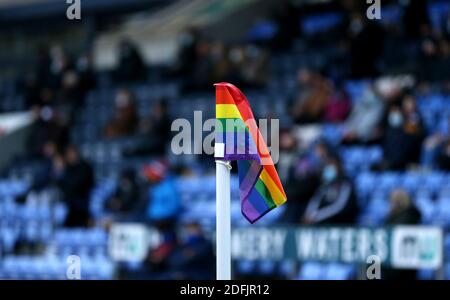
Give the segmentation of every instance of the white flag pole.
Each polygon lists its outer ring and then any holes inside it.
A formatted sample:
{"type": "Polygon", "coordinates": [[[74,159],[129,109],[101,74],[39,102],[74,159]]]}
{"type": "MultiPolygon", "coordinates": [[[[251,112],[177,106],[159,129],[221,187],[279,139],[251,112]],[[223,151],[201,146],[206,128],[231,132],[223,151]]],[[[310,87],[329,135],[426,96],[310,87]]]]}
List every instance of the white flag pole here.
{"type": "MultiPolygon", "coordinates": [[[[231,224],[230,201],[230,174],[231,166],[229,161],[224,161],[216,160],[216,280],[231,280],[231,224]]],[[[216,151],[216,158],[218,153],[216,151]]]]}

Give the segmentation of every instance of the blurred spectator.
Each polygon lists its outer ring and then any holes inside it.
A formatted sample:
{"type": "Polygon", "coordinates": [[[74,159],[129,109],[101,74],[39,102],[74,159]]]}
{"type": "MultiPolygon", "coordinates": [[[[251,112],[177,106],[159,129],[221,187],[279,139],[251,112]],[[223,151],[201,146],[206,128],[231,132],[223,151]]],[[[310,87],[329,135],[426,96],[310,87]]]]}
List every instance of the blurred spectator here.
{"type": "Polygon", "coordinates": [[[269,63],[269,57],[267,51],[260,48],[255,45],[247,45],[244,49],[244,54],[242,64],[240,67],[240,78],[244,86],[261,87],[265,85],[269,77],[269,71],[268,67],[269,63]]]}
{"type": "Polygon", "coordinates": [[[307,69],[300,70],[298,75],[299,93],[292,107],[292,116],[295,122],[300,124],[320,122],[322,118],[327,104],[332,92],[332,86],[330,82],[320,74],[307,69]]]}
{"type": "Polygon", "coordinates": [[[429,20],[428,13],[427,0],[404,0],[399,3],[405,6],[405,11],[403,15],[403,19],[404,29],[406,36],[410,38],[415,38],[419,37],[424,27],[429,26],[429,20]]]}
{"type": "Polygon", "coordinates": [[[345,120],[349,114],[351,107],[351,102],[349,96],[340,83],[335,83],[333,91],[331,95],[326,104],[324,112],[324,121],[334,123],[339,123],[345,120]]]}
{"type": "Polygon", "coordinates": [[[44,147],[47,143],[52,142],[55,144],[58,150],[62,150],[67,144],[69,139],[68,134],[68,129],[59,116],[51,107],[33,107],[33,116],[35,120],[31,128],[27,141],[27,153],[30,158],[42,158],[44,147]]]}
{"type": "Polygon", "coordinates": [[[211,79],[213,65],[211,61],[212,57],[211,56],[212,43],[206,39],[201,39],[196,44],[195,53],[195,57],[193,61],[193,72],[184,79],[186,83],[185,88],[186,91],[195,90],[204,90],[206,86],[210,86],[212,84],[211,79]]]}
{"type": "Polygon", "coordinates": [[[422,148],[422,155],[421,164],[426,168],[431,169],[435,169],[438,165],[438,156],[442,153],[443,145],[450,137],[450,118],[444,118],[440,123],[436,131],[432,134],[427,137],[424,142],[422,148]]]}
{"type": "Polygon", "coordinates": [[[65,120],[69,123],[73,122],[77,112],[81,108],[84,101],[84,97],[85,95],[80,85],[80,77],[74,70],[70,70],[65,72],[62,76],[61,90],[60,91],[56,103],[56,109],[63,115],[65,120]]]}
{"type": "Polygon", "coordinates": [[[160,232],[162,240],[160,244],[154,249],[151,249],[148,254],[146,260],[146,264],[147,270],[144,271],[146,279],[158,279],[162,277],[161,279],[165,279],[163,273],[170,271],[169,266],[169,260],[171,256],[176,250],[179,245],[178,242],[176,232],[171,225],[169,225],[166,223],[161,223],[158,225],[158,229],[160,232]]]}
{"type": "Polygon", "coordinates": [[[156,271],[161,272],[168,271],[168,260],[178,245],[175,228],[176,222],[181,212],[181,201],[177,192],[174,175],[170,173],[168,162],[162,160],[152,162],[150,165],[144,167],[143,172],[143,176],[149,180],[152,184],[148,191],[149,200],[146,212],[146,218],[149,223],[156,227],[162,237],[162,243],[155,249],[150,252],[147,259],[148,264],[153,273],[156,271]]]}
{"type": "Polygon", "coordinates": [[[443,75],[444,70],[441,70],[442,64],[442,55],[443,55],[440,43],[441,43],[440,39],[432,30],[430,26],[425,26],[421,29],[420,46],[420,54],[419,58],[420,64],[420,71],[417,72],[417,75],[420,79],[428,81],[433,81],[441,79],[443,75]]]}
{"type": "Polygon", "coordinates": [[[175,251],[170,257],[168,262],[170,271],[167,274],[163,275],[166,279],[179,280],[204,280],[214,278],[215,272],[215,260],[212,242],[207,238],[205,236],[202,229],[198,223],[187,223],[182,230],[183,233],[181,241],[175,251]]]}
{"type": "Polygon", "coordinates": [[[197,30],[191,29],[181,35],[181,47],[174,73],[179,75],[183,74],[184,91],[201,90],[210,87],[213,83],[225,81],[234,83],[239,86],[261,87],[267,82],[269,75],[269,53],[264,49],[254,44],[236,44],[228,45],[221,41],[215,41],[202,37],[197,30]],[[181,64],[181,59],[188,56],[190,57],[189,61],[181,64]]]}
{"type": "Polygon", "coordinates": [[[58,146],[53,141],[49,141],[43,145],[43,156],[40,163],[37,167],[35,175],[33,179],[33,182],[30,190],[35,191],[39,191],[43,189],[47,188],[51,186],[55,183],[54,170],[54,159],[58,156],[61,149],[58,149],[58,146]]]}
{"type": "Polygon", "coordinates": [[[40,96],[41,86],[40,80],[37,74],[32,71],[25,75],[25,77],[23,87],[25,104],[27,108],[30,108],[34,106],[41,105],[41,100],[40,96]]]}
{"type": "Polygon", "coordinates": [[[279,162],[277,164],[277,168],[280,179],[282,182],[286,182],[288,180],[289,176],[290,169],[294,163],[298,158],[300,150],[300,144],[297,138],[291,130],[285,129],[280,130],[280,138],[279,142],[280,154],[279,162]]]}
{"type": "Polygon", "coordinates": [[[145,80],[147,74],[147,70],[143,59],[136,46],[132,41],[127,39],[123,39],[119,44],[118,49],[118,65],[115,71],[116,80],[120,83],[145,80]]]}
{"type": "Polygon", "coordinates": [[[85,52],[79,56],[76,65],[76,70],[80,78],[79,87],[82,93],[83,93],[96,87],[97,81],[95,72],[93,64],[93,60],[92,56],[90,52],[85,52]]]}
{"type": "Polygon", "coordinates": [[[233,80],[237,78],[230,78],[230,74],[232,71],[232,62],[229,54],[230,48],[220,41],[215,41],[211,43],[210,57],[212,66],[211,75],[211,81],[215,82],[219,82],[227,80],[233,80]]]}
{"type": "MultiPolygon", "coordinates": [[[[287,196],[289,200],[286,204],[288,208],[282,218],[283,221],[289,223],[299,223],[307,205],[309,200],[313,197],[320,185],[320,173],[324,165],[326,160],[331,154],[331,149],[325,142],[319,142],[305,147],[297,157],[293,157],[288,169],[286,177],[283,181],[285,185],[287,196]]],[[[284,156],[285,147],[293,147],[292,136],[282,136],[280,143],[282,153],[281,157],[284,161],[284,156]]],[[[279,170],[283,171],[283,161],[280,162],[279,170]]],[[[284,175],[281,172],[280,176],[284,175]]]]}
{"type": "Polygon", "coordinates": [[[134,170],[130,169],[125,169],[120,175],[120,177],[118,181],[118,185],[114,194],[110,200],[106,204],[107,209],[112,212],[117,213],[126,213],[132,211],[136,206],[140,198],[139,191],[139,186],[138,186],[134,170]]]}
{"type": "Polygon", "coordinates": [[[95,86],[95,80],[92,67],[92,63],[88,54],[83,54],[78,61],[76,65],[73,65],[68,55],[61,45],[56,44],[48,51],[45,47],[39,50],[36,68],[25,77],[24,86],[26,107],[43,106],[49,106],[56,110],[67,121],[72,121],[77,109],[83,104],[84,96],[87,91],[95,86]]]}
{"type": "MultiPolygon", "coordinates": [[[[392,192],[390,198],[391,207],[385,223],[385,224],[389,226],[398,225],[419,225],[421,221],[421,215],[419,211],[415,206],[409,196],[405,191],[401,189],[397,189],[392,192]]],[[[417,275],[417,271],[413,269],[411,270],[402,270],[384,267],[381,273],[382,279],[387,280],[415,280],[417,275]]]]}
{"type": "Polygon", "coordinates": [[[94,177],[93,170],[90,164],[83,159],[82,159],[78,150],[75,146],[69,146],[65,152],[64,157],[55,157],[55,168],[57,175],[57,184],[62,193],[64,201],[68,207],[68,214],[66,218],[64,226],[69,227],[80,227],[87,226],[90,219],[90,192],[94,185],[94,177]]]}
{"type": "MultiPolygon", "coordinates": [[[[49,106],[53,105],[56,97],[57,91],[54,87],[52,87],[53,78],[45,80],[38,77],[40,74],[35,71],[31,71],[24,76],[23,83],[18,85],[23,91],[24,99],[26,108],[31,108],[37,106],[49,106]]],[[[47,76],[47,78],[50,78],[50,70],[47,76]]]]}
{"type": "Polygon", "coordinates": [[[232,45],[229,50],[226,54],[228,57],[228,61],[230,62],[230,66],[225,75],[225,80],[232,82],[236,82],[239,85],[244,85],[244,80],[242,74],[246,66],[245,62],[246,56],[245,49],[243,45],[232,45]]]}
{"type": "Polygon", "coordinates": [[[356,196],[351,181],[345,175],[341,164],[338,158],[332,156],[327,159],[326,165],[322,169],[322,184],[307,205],[302,222],[309,225],[314,224],[354,224],[358,211],[356,201],[356,196]]]}
{"type": "Polygon", "coordinates": [[[149,165],[144,167],[143,172],[145,177],[155,184],[149,189],[149,202],[147,210],[147,217],[149,221],[158,223],[161,222],[167,222],[174,223],[177,219],[181,211],[181,202],[177,190],[173,174],[170,174],[168,163],[162,160],[156,161],[149,165]]]}
{"type": "Polygon", "coordinates": [[[394,104],[390,107],[387,113],[383,142],[384,158],[383,167],[392,170],[404,170],[409,164],[418,163],[420,160],[422,143],[425,132],[424,126],[416,105],[415,99],[411,95],[406,95],[403,99],[401,106],[394,104]]]}
{"type": "Polygon", "coordinates": [[[64,73],[72,68],[72,62],[69,56],[66,52],[62,45],[56,44],[50,48],[50,69],[51,77],[50,88],[58,90],[61,86],[62,81],[62,77],[64,73]]]}
{"type": "Polygon", "coordinates": [[[390,203],[391,205],[389,213],[386,220],[386,225],[415,225],[420,224],[421,219],[421,215],[419,210],[417,209],[407,193],[401,189],[397,189],[392,192],[390,198],[390,203]]]}
{"type": "Polygon", "coordinates": [[[179,48],[176,61],[173,70],[175,75],[184,76],[189,76],[193,74],[195,65],[197,62],[197,50],[198,44],[201,38],[199,30],[194,27],[185,29],[179,36],[178,41],[178,48],[179,48]]]}
{"type": "Polygon", "coordinates": [[[160,155],[165,153],[167,144],[170,140],[171,132],[171,119],[168,112],[167,103],[165,99],[161,99],[158,103],[156,103],[151,111],[149,116],[141,121],[140,131],[136,138],[136,143],[132,148],[125,149],[124,154],[126,156],[160,155]]]}
{"type": "Polygon", "coordinates": [[[40,46],[37,52],[37,59],[36,64],[34,68],[34,72],[33,72],[35,75],[38,88],[41,88],[44,84],[48,84],[50,80],[51,69],[51,60],[49,48],[45,46],[40,46]]]}
{"type": "Polygon", "coordinates": [[[135,99],[133,94],[129,90],[123,89],[117,92],[115,100],[115,114],[113,118],[106,126],[104,130],[105,137],[110,138],[117,138],[122,137],[129,136],[134,134],[138,124],[138,118],[135,103],[135,99]]]}
{"type": "Polygon", "coordinates": [[[372,141],[379,137],[379,132],[377,132],[378,126],[382,118],[384,109],[384,104],[378,95],[374,92],[372,88],[368,88],[364,93],[361,99],[355,102],[350,115],[344,124],[343,142],[348,144],[357,143],[367,143],[372,141]]]}
{"type": "Polygon", "coordinates": [[[388,169],[404,169],[409,161],[405,156],[404,149],[408,149],[406,147],[408,143],[407,135],[405,133],[403,129],[403,124],[404,120],[402,112],[399,106],[395,105],[390,107],[388,112],[387,119],[387,123],[385,129],[383,146],[385,163],[388,169]]]}
{"type": "Polygon", "coordinates": [[[280,6],[274,12],[273,20],[275,21],[277,28],[276,33],[272,42],[271,43],[271,47],[275,50],[282,50],[291,48],[293,43],[295,39],[301,35],[300,9],[295,5],[295,1],[285,0],[280,2],[280,6]]]}
{"type": "Polygon", "coordinates": [[[365,13],[358,11],[351,14],[348,32],[348,37],[350,44],[350,48],[349,52],[351,60],[351,74],[353,78],[371,78],[378,75],[379,71],[377,67],[377,64],[382,52],[384,45],[384,34],[382,29],[378,22],[371,22],[365,18],[365,13]]]}
{"type": "MultiPolygon", "coordinates": [[[[405,117],[405,122],[404,127],[407,134],[413,135],[419,139],[415,143],[419,145],[422,141],[422,138],[425,133],[425,129],[424,124],[415,99],[411,94],[406,94],[403,99],[402,103],[402,107],[403,113],[405,117]]],[[[417,154],[416,155],[417,158],[417,154]]]]}

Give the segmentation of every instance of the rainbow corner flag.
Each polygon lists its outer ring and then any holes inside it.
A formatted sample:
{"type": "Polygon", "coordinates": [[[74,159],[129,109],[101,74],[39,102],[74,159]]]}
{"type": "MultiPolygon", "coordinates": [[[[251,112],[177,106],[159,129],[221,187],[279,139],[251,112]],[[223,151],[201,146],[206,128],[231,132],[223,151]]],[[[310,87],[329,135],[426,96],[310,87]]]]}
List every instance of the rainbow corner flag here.
{"type": "Polygon", "coordinates": [[[250,223],[254,223],[271,210],[283,204],[287,199],[265,142],[258,128],[247,99],[239,89],[230,83],[216,83],[216,98],[215,159],[228,161],[237,160],[238,167],[239,189],[242,213],[250,223]]]}

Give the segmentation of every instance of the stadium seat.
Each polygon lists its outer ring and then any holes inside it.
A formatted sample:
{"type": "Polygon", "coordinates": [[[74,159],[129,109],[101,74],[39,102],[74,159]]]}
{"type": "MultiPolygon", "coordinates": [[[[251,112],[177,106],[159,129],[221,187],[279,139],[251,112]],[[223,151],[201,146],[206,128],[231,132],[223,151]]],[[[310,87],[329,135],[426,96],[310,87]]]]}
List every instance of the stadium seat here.
{"type": "Polygon", "coordinates": [[[325,275],[326,269],[323,265],[323,264],[315,262],[308,262],[301,265],[299,273],[297,279],[302,280],[321,280],[325,279],[325,275]]]}

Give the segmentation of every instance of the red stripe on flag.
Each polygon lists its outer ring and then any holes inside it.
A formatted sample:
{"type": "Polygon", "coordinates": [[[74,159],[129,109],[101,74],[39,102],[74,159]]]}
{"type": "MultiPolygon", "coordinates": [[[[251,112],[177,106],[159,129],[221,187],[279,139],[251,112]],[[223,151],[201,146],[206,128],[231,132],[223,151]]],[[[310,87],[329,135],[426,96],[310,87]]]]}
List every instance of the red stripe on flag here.
{"type": "Polygon", "coordinates": [[[226,83],[219,83],[214,85],[216,88],[216,104],[235,104],[235,102],[234,100],[228,91],[226,85],[226,83]]]}

